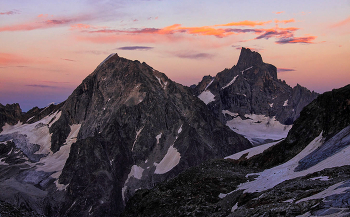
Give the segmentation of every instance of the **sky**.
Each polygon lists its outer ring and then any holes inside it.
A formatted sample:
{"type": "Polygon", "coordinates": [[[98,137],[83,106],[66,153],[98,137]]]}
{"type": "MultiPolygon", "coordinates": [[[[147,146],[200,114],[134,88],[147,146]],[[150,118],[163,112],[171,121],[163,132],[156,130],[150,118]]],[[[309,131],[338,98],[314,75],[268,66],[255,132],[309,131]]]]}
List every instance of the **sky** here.
{"type": "Polygon", "coordinates": [[[164,73],[172,80],[187,86],[198,83],[206,75],[215,75],[226,68],[230,68],[237,63],[241,47],[247,47],[261,54],[264,62],[275,65],[278,69],[278,77],[292,87],[299,84],[319,93],[350,84],[350,0],[245,0],[210,0],[77,0],[0,0],[0,104],[19,103],[24,112],[35,106],[44,107],[53,102],[58,103],[64,101],[81,82],[87,76],[111,53],[117,53],[122,57],[143,62],[164,73]]]}

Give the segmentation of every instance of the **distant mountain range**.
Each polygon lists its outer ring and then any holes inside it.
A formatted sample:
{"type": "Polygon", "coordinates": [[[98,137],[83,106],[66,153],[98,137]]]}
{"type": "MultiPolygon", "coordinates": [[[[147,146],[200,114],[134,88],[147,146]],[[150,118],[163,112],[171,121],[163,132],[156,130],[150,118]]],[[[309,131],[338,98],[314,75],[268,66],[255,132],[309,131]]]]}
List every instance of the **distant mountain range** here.
{"type": "MultiPolygon", "coordinates": [[[[334,179],[328,172],[318,172],[332,165],[330,158],[347,152],[349,125],[350,121],[346,116],[349,110],[349,87],[319,95],[299,85],[293,88],[278,79],[276,67],[263,62],[260,54],[243,48],[237,65],[219,73],[214,77],[207,76],[197,85],[186,87],[171,81],[166,75],[139,61],[131,61],[112,53],[74,90],[67,100],[57,105],[52,104],[44,108],[34,108],[23,114],[18,104],[0,106],[0,199],[0,207],[7,207],[12,210],[21,207],[20,212],[33,215],[60,216],[177,216],[185,215],[206,216],[255,216],[261,216],[266,210],[278,207],[280,198],[271,199],[277,186],[283,186],[290,180],[316,178],[310,182],[316,191],[320,191],[340,180],[346,180],[346,175],[334,179]],[[321,187],[315,187],[319,181],[314,172],[328,178],[321,187]],[[323,162],[327,162],[327,166],[311,169],[323,162]],[[272,182],[265,179],[275,176],[277,180],[272,182]],[[279,171],[283,171],[283,176],[275,175],[279,171]],[[262,209],[260,203],[267,204],[262,209]],[[260,197],[265,199],[258,203],[260,197]]],[[[305,209],[285,208],[281,211],[289,215],[313,212],[315,203],[306,202],[305,209]]],[[[298,193],[306,183],[302,182],[296,186],[287,201],[294,197],[292,204],[303,197],[298,193]]],[[[346,173],[347,167],[335,169],[346,173]]],[[[338,168],[341,163],[334,163],[338,168]]]]}

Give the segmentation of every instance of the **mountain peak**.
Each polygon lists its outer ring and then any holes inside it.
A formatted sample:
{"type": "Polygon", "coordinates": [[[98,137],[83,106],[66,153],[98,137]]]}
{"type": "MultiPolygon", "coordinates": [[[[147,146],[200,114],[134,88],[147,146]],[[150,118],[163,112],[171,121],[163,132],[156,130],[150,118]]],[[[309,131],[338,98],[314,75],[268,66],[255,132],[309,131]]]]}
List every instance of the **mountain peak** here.
{"type": "Polygon", "coordinates": [[[263,61],[261,56],[258,52],[252,51],[248,48],[246,48],[242,47],[239,59],[237,63],[237,66],[240,68],[246,68],[255,65],[259,65],[263,64],[263,61]]]}

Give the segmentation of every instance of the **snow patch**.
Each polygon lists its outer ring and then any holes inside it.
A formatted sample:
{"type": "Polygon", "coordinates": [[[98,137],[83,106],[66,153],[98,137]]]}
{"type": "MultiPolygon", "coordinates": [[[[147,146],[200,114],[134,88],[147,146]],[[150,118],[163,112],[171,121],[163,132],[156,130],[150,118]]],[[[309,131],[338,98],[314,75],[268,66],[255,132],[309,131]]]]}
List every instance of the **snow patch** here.
{"type": "Polygon", "coordinates": [[[124,184],[124,187],[122,189],[122,198],[125,203],[125,192],[127,188],[126,184],[128,183],[131,177],[133,177],[137,179],[141,179],[142,178],[142,174],[144,170],[142,167],[135,165],[133,165],[124,184]]]}
{"type": "Polygon", "coordinates": [[[283,106],[288,106],[288,99],[284,102],[283,106]]]}
{"type": "Polygon", "coordinates": [[[310,178],[310,180],[314,180],[327,181],[329,180],[329,177],[327,176],[322,176],[318,177],[310,178]]]}
{"type": "Polygon", "coordinates": [[[227,85],[221,88],[222,89],[224,89],[233,84],[239,75],[236,75],[227,85]]]}
{"type": "Polygon", "coordinates": [[[238,202],[232,207],[231,212],[234,212],[237,208],[238,210],[238,202]]]}
{"type": "Polygon", "coordinates": [[[225,124],[230,127],[230,129],[244,136],[253,144],[258,144],[267,143],[263,141],[271,140],[275,141],[284,138],[288,135],[289,130],[291,129],[292,125],[284,125],[279,122],[273,117],[267,117],[263,115],[249,114],[244,116],[248,119],[243,120],[237,113],[233,113],[224,109],[221,113],[230,115],[234,118],[225,124]]]}
{"type": "Polygon", "coordinates": [[[157,142],[158,145],[159,143],[159,141],[162,135],[162,133],[161,133],[156,136],[157,142]]]}
{"type": "Polygon", "coordinates": [[[274,104],[275,103],[272,103],[268,105],[271,107],[272,108],[274,104]]]}
{"type": "Polygon", "coordinates": [[[159,164],[155,163],[154,164],[156,167],[155,174],[163,174],[169,171],[175,167],[180,161],[181,156],[180,155],[176,148],[175,148],[172,146],[174,145],[170,146],[166,154],[160,162],[159,164]]]}
{"type": "Polygon", "coordinates": [[[229,156],[225,157],[225,159],[232,159],[237,160],[241,157],[246,154],[249,154],[245,157],[248,159],[251,158],[251,157],[262,153],[267,149],[277,144],[282,141],[276,141],[278,142],[274,142],[261,145],[245,150],[234,154],[229,156]]]}
{"type": "MultiPolygon", "coordinates": [[[[71,130],[66,140],[65,145],[61,146],[58,152],[52,153],[51,150],[49,154],[45,157],[40,159],[40,160],[36,165],[36,171],[52,172],[56,172],[50,176],[52,177],[58,179],[69,156],[70,152],[71,145],[76,142],[77,138],[81,125],[82,124],[75,124],[71,126],[70,125],[71,130]]],[[[60,190],[64,190],[67,186],[59,184],[57,179],[56,181],[56,187],[60,190]]]]}
{"type": "Polygon", "coordinates": [[[210,104],[208,103],[212,102],[216,100],[213,98],[215,98],[214,94],[212,94],[209,90],[205,90],[207,91],[203,91],[199,96],[198,94],[198,98],[204,102],[206,104],[210,104]]]}

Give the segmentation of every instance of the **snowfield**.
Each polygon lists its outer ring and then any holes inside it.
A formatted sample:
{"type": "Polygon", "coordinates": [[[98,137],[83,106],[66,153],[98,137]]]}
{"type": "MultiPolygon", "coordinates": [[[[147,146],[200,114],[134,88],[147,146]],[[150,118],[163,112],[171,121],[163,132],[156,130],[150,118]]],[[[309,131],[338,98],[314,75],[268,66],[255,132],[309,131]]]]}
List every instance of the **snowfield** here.
{"type": "Polygon", "coordinates": [[[263,115],[249,114],[244,116],[248,119],[243,120],[238,113],[233,113],[224,109],[221,113],[229,115],[233,117],[233,120],[227,121],[226,125],[230,127],[231,130],[235,131],[235,132],[244,136],[254,145],[264,144],[265,143],[283,139],[287,136],[290,129],[291,129],[292,125],[283,125],[273,117],[267,117],[263,115]]]}
{"type": "MultiPolygon", "coordinates": [[[[243,189],[247,192],[260,192],[265,190],[270,189],[279,184],[287,180],[293,179],[298,177],[302,177],[315,172],[320,171],[326,168],[340,167],[345,165],[349,165],[350,159],[350,143],[348,143],[348,146],[331,156],[319,162],[315,165],[307,169],[295,173],[295,169],[299,164],[299,162],[311,153],[318,149],[323,145],[325,140],[321,134],[317,137],[302,151],[292,159],[285,163],[275,167],[256,174],[249,174],[246,176],[255,175],[259,176],[253,181],[244,183],[239,186],[238,189],[243,189]]],[[[345,134],[341,131],[336,135],[332,138],[341,136],[343,141],[349,141],[350,137],[350,134],[345,134]]],[[[342,131],[349,130],[349,126],[342,131]]]]}

